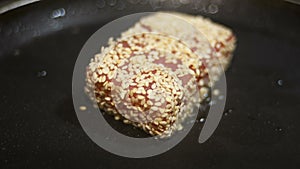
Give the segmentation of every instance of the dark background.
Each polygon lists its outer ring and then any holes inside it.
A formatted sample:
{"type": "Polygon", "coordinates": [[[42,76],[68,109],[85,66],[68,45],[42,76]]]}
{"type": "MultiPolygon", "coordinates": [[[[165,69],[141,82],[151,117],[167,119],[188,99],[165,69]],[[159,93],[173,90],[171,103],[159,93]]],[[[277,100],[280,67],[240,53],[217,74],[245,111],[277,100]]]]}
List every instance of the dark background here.
{"type": "Polygon", "coordinates": [[[300,131],[299,127],[300,105],[300,6],[283,1],[237,0],[229,0],[195,1],[191,4],[182,5],[176,8],[165,3],[157,4],[136,0],[122,1],[102,0],[92,1],[44,1],[25,6],[0,15],[0,168],[95,168],[104,169],[141,168],[145,169],[162,168],[219,168],[245,168],[249,169],[264,168],[300,168],[300,131]],[[201,14],[232,28],[238,39],[237,47],[233,61],[229,69],[226,73],[228,89],[226,108],[224,115],[216,131],[210,139],[203,144],[198,144],[197,140],[201,129],[201,124],[197,123],[189,134],[181,143],[171,150],[161,155],[145,159],[132,159],[116,156],[103,150],[90,140],[81,127],[76,117],[72,102],[71,88],[73,68],[77,57],[81,48],[87,39],[98,29],[106,23],[124,15],[139,12],[160,10],[175,10],[195,14],[201,14]],[[53,18],[53,11],[61,8],[65,9],[65,16],[53,18]],[[218,5],[218,12],[213,8],[210,4],[218,5]]]}

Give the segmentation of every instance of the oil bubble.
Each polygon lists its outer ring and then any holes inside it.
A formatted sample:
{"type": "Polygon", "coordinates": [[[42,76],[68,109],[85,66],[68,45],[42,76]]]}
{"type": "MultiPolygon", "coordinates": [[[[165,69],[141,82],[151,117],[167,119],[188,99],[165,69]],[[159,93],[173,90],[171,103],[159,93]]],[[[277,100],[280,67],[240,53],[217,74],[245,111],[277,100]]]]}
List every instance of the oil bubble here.
{"type": "Polygon", "coordinates": [[[64,8],[60,8],[58,9],[57,9],[53,11],[52,10],[51,17],[53,19],[59,18],[65,16],[66,12],[64,8]]]}

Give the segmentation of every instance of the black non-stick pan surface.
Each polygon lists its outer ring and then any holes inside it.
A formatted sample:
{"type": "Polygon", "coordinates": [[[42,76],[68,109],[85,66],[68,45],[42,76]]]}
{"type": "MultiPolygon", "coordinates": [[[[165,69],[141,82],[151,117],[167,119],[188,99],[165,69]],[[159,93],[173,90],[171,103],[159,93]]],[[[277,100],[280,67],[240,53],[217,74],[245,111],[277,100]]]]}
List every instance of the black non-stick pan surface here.
{"type": "MultiPolygon", "coordinates": [[[[169,7],[165,5],[144,3],[146,1],[106,1],[106,5],[101,1],[47,1],[39,2],[16,9],[0,15],[0,159],[0,169],[13,168],[86,168],[109,169],[166,169],[170,168],[187,169],[223,169],[227,168],[268,169],[286,168],[293,169],[300,167],[300,122],[300,6],[283,1],[241,1],[237,0],[211,1],[218,4],[218,8],[199,8],[194,5],[183,5],[177,8],[169,7]],[[166,153],[153,157],[142,159],[133,159],[116,156],[100,148],[85,134],[78,121],[73,106],[71,89],[73,68],[77,57],[85,41],[98,29],[105,24],[119,17],[132,13],[159,10],[173,10],[195,14],[201,14],[232,28],[238,39],[237,47],[232,64],[226,73],[228,89],[227,93],[226,108],[219,126],[211,138],[202,145],[197,142],[202,125],[198,122],[182,142],[166,153]],[[53,18],[53,10],[64,9],[64,16],[53,18]]],[[[124,125],[115,122],[114,125],[124,125]]]]}

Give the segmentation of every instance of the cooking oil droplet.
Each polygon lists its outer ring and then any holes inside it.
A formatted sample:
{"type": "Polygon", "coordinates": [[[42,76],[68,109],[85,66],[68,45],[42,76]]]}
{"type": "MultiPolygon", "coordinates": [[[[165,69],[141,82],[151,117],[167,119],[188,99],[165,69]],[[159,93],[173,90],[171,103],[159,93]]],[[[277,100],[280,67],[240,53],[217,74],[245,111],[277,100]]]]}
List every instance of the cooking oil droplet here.
{"type": "Polygon", "coordinates": [[[223,115],[227,116],[233,112],[233,109],[229,109],[223,113],[225,114],[223,115]]]}
{"type": "Polygon", "coordinates": [[[109,6],[115,6],[117,4],[117,0],[108,0],[107,3],[109,6]]]}
{"type": "Polygon", "coordinates": [[[203,117],[201,118],[200,118],[199,122],[201,123],[205,122],[205,118],[203,117]]]}
{"type": "Polygon", "coordinates": [[[41,70],[43,71],[39,71],[37,74],[37,77],[42,78],[47,76],[47,72],[45,70],[41,70]]]}
{"type": "Polygon", "coordinates": [[[280,132],[284,131],[283,130],[281,127],[277,127],[276,126],[275,131],[280,132]]]}
{"type": "Polygon", "coordinates": [[[66,12],[64,8],[60,8],[55,10],[51,13],[51,18],[54,19],[65,16],[66,12]]]}
{"type": "Polygon", "coordinates": [[[277,82],[278,86],[283,86],[283,80],[279,79],[277,82]]]}
{"type": "Polygon", "coordinates": [[[208,13],[212,14],[216,14],[218,11],[219,10],[217,5],[214,4],[210,4],[208,7],[208,13]]]}
{"type": "Polygon", "coordinates": [[[101,9],[102,8],[104,8],[106,4],[104,0],[100,0],[96,1],[96,6],[101,9]]]}

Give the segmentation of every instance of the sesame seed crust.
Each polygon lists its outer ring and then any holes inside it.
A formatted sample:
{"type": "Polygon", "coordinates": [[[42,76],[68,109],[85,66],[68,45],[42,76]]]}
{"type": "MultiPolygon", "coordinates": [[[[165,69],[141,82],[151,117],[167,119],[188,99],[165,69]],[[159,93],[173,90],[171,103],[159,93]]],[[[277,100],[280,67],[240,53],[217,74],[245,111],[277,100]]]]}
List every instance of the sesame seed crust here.
{"type": "MultiPolygon", "coordinates": [[[[101,109],[111,110],[113,115],[119,119],[120,114],[126,119],[126,123],[135,125],[142,128],[150,134],[165,136],[169,135],[177,129],[175,125],[184,119],[190,110],[181,104],[197,91],[195,77],[199,77],[202,70],[198,72],[190,68],[200,67],[201,63],[195,54],[184,44],[177,40],[164,35],[143,33],[128,37],[120,38],[108,48],[103,50],[102,55],[96,55],[89,65],[87,72],[87,87],[90,92],[94,90],[95,96],[92,100],[96,101],[101,109]],[[186,110],[183,114],[181,110],[186,110]]],[[[191,102],[200,102],[195,100],[191,102]]]]}
{"type": "Polygon", "coordinates": [[[95,55],[91,60],[87,68],[86,77],[86,84],[85,91],[98,107],[113,115],[115,119],[141,128],[151,135],[157,135],[161,137],[165,137],[169,136],[176,131],[182,129],[182,123],[191,113],[195,105],[205,98],[208,92],[208,87],[215,82],[220,74],[216,71],[208,79],[208,71],[214,68],[218,65],[213,58],[218,58],[224,68],[226,68],[231,58],[231,54],[235,47],[235,39],[230,30],[222,26],[215,24],[208,20],[198,16],[197,17],[176,13],[171,13],[180,19],[177,20],[191,23],[196,29],[186,29],[180,26],[180,22],[170,23],[169,14],[163,13],[158,13],[143,18],[131,28],[123,33],[121,37],[115,40],[111,38],[108,43],[108,47],[102,47],[100,53],[95,55]],[[209,42],[208,44],[197,32],[199,30],[205,35],[209,42]],[[196,93],[200,93],[200,98],[194,97],[196,93]],[[211,77],[212,83],[209,83],[211,77]]]}
{"type": "Polygon", "coordinates": [[[196,16],[175,12],[158,12],[154,14],[147,16],[143,18],[132,27],[128,30],[122,33],[122,36],[128,36],[132,34],[146,32],[156,32],[163,33],[175,37],[179,39],[189,47],[201,60],[203,65],[205,65],[207,70],[209,68],[209,78],[207,72],[203,72],[203,79],[206,79],[206,86],[210,87],[209,81],[213,83],[218,80],[219,77],[222,73],[228,66],[232,58],[232,54],[235,48],[236,39],[234,35],[231,30],[225,27],[201,16],[196,16]]]}

